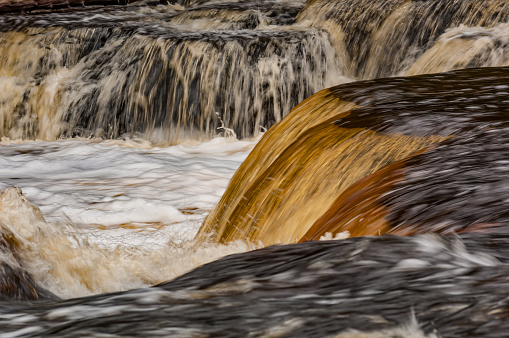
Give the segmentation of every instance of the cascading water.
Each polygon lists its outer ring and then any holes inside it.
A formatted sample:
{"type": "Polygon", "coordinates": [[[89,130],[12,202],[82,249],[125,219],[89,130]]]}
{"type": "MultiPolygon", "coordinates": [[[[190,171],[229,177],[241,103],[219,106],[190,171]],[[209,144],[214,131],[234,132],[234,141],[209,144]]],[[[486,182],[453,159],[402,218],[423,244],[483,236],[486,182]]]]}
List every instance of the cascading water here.
{"type": "Polygon", "coordinates": [[[180,11],[170,7],[155,11],[158,15],[152,18],[150,10],[140,8],[125,15],[125,27],[104,27],[103,21],[116,16],[116,11],[75,17],[63,17],[60,25],[49,24],[52,14],[47,19],[27,22],[27,28],[5,32],[2,37],[3,44],[1,72],[6,78],[2,100],[2,135],[12,138],[55,140],[60,137],[85,136],[115,138],[125,135],[142,134],[149,139],[173,144],[186,139],[207,139],[213,137],[222,123],[233,129],[240,138],[251,136],[279,121],[292,107],[317,90],[342,81],[333,50],[325,33],[312,29],[305,30],[284,25],[276,19],[265,18],[262,10],[226,8],[180,11]],[[34,51],[25,57],[19,58],[27,50],[34,51]],[[148,11],[142,19],[143,11],[148,11]]]}
{"type": "MultiPolygon", "coordinates": [[[[78,1],[35,1],[23,11],[0,15],[0,240],[0,332],[14,336],[61,335],[230,336],[326,336],[351,337],[359,334],[436,336],[498,336],[505,330],[506,264],[506,236],[461,234],[457,237],[371,238],[270,248],[220,260],[158,287],[123,292],[164,282],[221,256],[275,243],[285,244],[322,238],[428,232],[503,231],[506,221],[505,157],[508,121],[509,3],[504,0],[482,1],[466,0],[288,1],[208,0],[146,1],[124,5],[101,0],[104,7],[78,1]],[[52,3],[61,10],[47,10],[52,3]],[[29,300],[34,304],[10,303],[29,300]],[[58,299],[94,295],[89,298],[58,299]]],[[[0,2],[0,11],[20,10],[0,2]]]]}
{"type": "Polygon", "coordinates": [[[379,1],[375,3],[325,2],[279,2],[266,1],[258,3],[240,2],[196,2],[189,8],[174,6],[136,6],[64,13],[4,16],[0,25],[2,46],[0,73],[2,77],[0,135],[12,138],[54,140],[59,138],[76,136],[113,138],[136,135],[159,142],[174,144],[186,139],[210,139],[223,123],[240,137],[252,136],[280,121],[296,104],[318,90],[354,79],[436,72],[468,67],[501,66],[508,64],[507,3],[497,0],[489,4],[469,1],[446,3],[439,1],[379,1]]]}
{"type": "Polygon", "coordinates": [[[509,5],[506,0],[484,1],[469,0],[453,1],[429,0],[425,1],[403,0],[359,1],[352,0],[342,1],[315,0],[309,1],[304,9],[298,14],[297,21],[300,25],[321,28],[329,32],[332,41],[338,52],[347,62],[346,75],[355,78],[366,79],[407,74],[408,69],[421,58],[426,58],[429,49],[439,43],[443,45],[443,40],[456,39],[456,43],[448,45],[447,51],[441,51],[447,60],[441,61],[449,64],[449,68],[436,68],[421,61],[420,68],[414,68],[410,74],[430,73],[475,66],[479,67],[507,65],[507,60],[502,59],[492,64],[491,54],[501,54],[497,51],[485,50],[477,56],[474,50],[466,62],[464,52],[473,44],[490,40],[493,45],[507,53],[507,30],[505,25],[509,19],[509,5]]]}
{"type": "MultiPolygon", "coordinates": [[[[375,172],[391,163],[405,158],[449,137],[474,129],[506,126],[508,121],[505,114],[509,109],[508,101],[504,100],[509,86],[508,68],[464,70],[443,74],[356,82],[326,89],[312,96],[291,111],[286,119],[268,131],[233,177],[229,187],[214,211],[209,214],[201,229],[202,234],[213,233],[220,242],[246,238],[266,245],[299,241],[321,215],[331,206],[336,198],[342,201],[341,194],[353,184],[368,175],[375,173],[374,181],[381,178],[375,172]]],[[[313,226],[321,229],[311,239],[319,239],[329,229],[325,226],[313,226]]],[[[357,201],[359,211],[365,202],[357,201]]],[[[341,202],[336,202],[337,207],[343,206],[341,202]]],[[[360,226],[358,234],[364,234],[360,226]]]]}

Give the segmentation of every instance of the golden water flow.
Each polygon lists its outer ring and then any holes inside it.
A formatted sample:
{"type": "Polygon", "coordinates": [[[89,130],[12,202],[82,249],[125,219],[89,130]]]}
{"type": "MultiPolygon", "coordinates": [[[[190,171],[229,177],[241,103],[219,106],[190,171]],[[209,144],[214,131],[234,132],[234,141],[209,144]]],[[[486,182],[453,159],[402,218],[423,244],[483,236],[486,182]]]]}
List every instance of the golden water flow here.
{"type": "Polygon", "coordinates": [[[441,141],[445,138],[438,136],[416,137],[412,136],[383,134],[359,128],[341,128],[334,124],[337,119],[347,116],[356,106],[349,102],[343,102],[325,90],[318,93],[298,106],[279,124],[275,126],[267,133],[233,177],[227,190],[215,210],[210,213],[200,230],[199,237],[211,233],[213,237],[222,243],[238,239],[245,239],[255,242],[261,241],[265,245],[280,243],[291,243],[299,240],[316,220],[328,209],[337,196],[352,184],[388,164],[401,159],[431,144],[441,141]]]}
{"type": "Polygon", "coordinates": [[[347,115],[350,110],[356,107],[355,103],[342,101],[332,95],[329,90],[322,90],[299,104],[280,122],[268,130],[253,150],[250,155],[241,165],[231,180],[227,190],[216,207],[207,217],[199,232],[198,236],[210,236],[214,239],[219,239],[221,234],[228,225],[228,220],[243,197],[253,182],[257,179],[257,175],[271,165],[284,151],[289,143],[304,133],[307,129],[318,125],[335,116],[347,115]]]}
{"type": "Polygon", "coordinates": [[[396,184],[403,180],[406,172],[404,168],[405,164],[404,159],[390,164],[353,184],[341,194],[337,198],[328,210],[320,216],[300,239],[299,242],[303,242],[311,240],[319,240],[324,234],[329,233],[332,238],[343,232],[352,237],[381,235],[391,231],[392,227],[388,223],[387,219],[388,211],[386,207],[377,203],[379,198],[393,189],[396,184]]]}

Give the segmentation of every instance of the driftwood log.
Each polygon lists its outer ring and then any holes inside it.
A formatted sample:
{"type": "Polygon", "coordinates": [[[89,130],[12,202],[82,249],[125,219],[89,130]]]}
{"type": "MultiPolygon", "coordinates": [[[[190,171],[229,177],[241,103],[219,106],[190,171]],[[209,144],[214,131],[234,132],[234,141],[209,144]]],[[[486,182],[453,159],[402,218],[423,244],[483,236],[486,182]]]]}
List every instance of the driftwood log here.
{"type": "Polygon", "coordinates": [[[92,5],[125,5],[134,0],[0,0],[0,13],[28,11],[42,9],[48,9],[72,7],[80,7],[92,5]]]}

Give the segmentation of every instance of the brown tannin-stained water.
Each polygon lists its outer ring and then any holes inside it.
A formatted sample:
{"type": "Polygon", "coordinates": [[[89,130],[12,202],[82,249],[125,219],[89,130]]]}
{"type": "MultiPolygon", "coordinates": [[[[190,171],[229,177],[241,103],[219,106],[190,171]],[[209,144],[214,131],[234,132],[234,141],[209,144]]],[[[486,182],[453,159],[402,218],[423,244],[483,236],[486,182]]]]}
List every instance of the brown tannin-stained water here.
{"type": "Polygon", "coordinates": [[[62,336],[297,337],[502,337],[508,332],[507,287],[509,252],[507,247],[509,88],[509,1],[378,0],[374,1],[326,0],[231,0],[123,1],[38,1],[0,2],[0,337],[62,336]]]}
{"type": "MultiPolygon", "coordinates": [[[[338,233],[327,226],[313,225],[321,230],[310,237],[303,237],[313,224],[349,186],[372,173],[376,182],[384,177],[375,172],[388,164],[403,159],[436,143],[465,132],[508,125],[509,101],[505,100],[509,86],[509,72],[507,68],[480,68],[457,71],[446,74],[393,78],[352,83],[330,88],[318,93],[293,110],[285,120],[271,129],[255,148],[233,177],[229,187],[214,211],[210,213],[201,229],[205,233],[214,232],[220,242],[245,238],[261,242],[265,245],[291,243],[307,239],[318,239],[327,232],[338,233]],[[329,118],[319,125],[294,123],[288,124],[290,119],[296,120],[313,117],[317,121],[322,113],[329,118]],[[322,106],[308,104],[315,98],[321,100],[322,106]],[[329,106],[336,106],[337,116],[331,115],[329,106]],[[281,142],[277,135],[284,135],[289,137],[281,142]],[[299,126],[299,134],[292,133],[295,126],[299,126]],[[264,147],[273,148],[272,152],[264,152],[264,147]],[[268,160],[275,149],[279,152],[268,160]]],[[[359,235],[373,235],[385,232],[384,228],[374,227],[370,233],[339,227],[345,231],[359,235]]],[[[362,210],[363,199],[356,200],[350,208],[362,210]]],[[[342,203],[336,201],[337,207],[343,207],[342,203]]]]}

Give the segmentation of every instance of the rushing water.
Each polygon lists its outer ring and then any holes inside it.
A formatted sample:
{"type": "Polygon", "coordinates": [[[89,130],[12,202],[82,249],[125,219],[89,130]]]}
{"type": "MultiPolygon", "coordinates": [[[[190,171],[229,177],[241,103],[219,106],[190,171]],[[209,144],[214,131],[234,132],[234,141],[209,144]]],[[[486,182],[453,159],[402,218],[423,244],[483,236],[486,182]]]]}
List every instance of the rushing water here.
{"type": "MultiPolygon", "coordinates": [[[[343,195],[355,182],[359,181],[359,190],[364,189],[360,180],[373,173],[375,182],[385,176],[376,172],[389,164],[421,151],[429,151],[432,145],[451,137],[490,128],[508,127],[509,102],[507,98],[509,86],[509,69],[505,67],[461,70],[448,73],[383,79],[351,83],[326,89],[314,95],[292,110],[284,121],[270,129],[236,173],[220,202],[204,223],[201,232],[206,235],[213,230],[221,242],[245,238],[262,241],[265,245],[290,243],[322,236],[328,227],[318,227],[324,230],[309,238],[302,238],[308,229],[331,205],[333,200],[338,199],[337,207],[344,206],[343,195]]],[[[351,221],[356,235],[373,235],[388,232],[373,218],[359,216],[358,212],[366,205],[376,209],[376,200],[371,206],[367,193],[350,205],[351,218],[340,216],[346,224],[351,221]]],[[[486,152],[492,147],[497,147],[496,138],[486,144],[470,135],[471,146],[486,152]]],[[[474,167],[465,169],[481,173],[480,167],[500,169],[497,163],[487,161],[474,167]]],[[[431,211],[437,203],[413,197],[422,205],[421,210],[431,211]]],[[[489,189],[485,181],[479,180],[477,189],[489,189]]],[[[433,187],[433,172],[428,171],[427,179],[433,187]]],[[[357,190],[350,191],[353,196],[361,193],[357,190]]],[[[500,154],[504,150],[501,136],[500,154]]],[[[489,217],[481,221],[496,221],[489,217]]],[[[452,192],[448,199],[455,199],[452,192]]],[[[459,176],[454,174],[452,180],[459,176]]]]}
{"type": "Polygon", "coordinates": [[[509,65],[507,30],[508,11],[506,1],[491,1],[489,5],[477,1],[465,0],[449,4],[442,1],[391,1],[363,2],[358,6],[348,1],[305,1],[217,2],[199,2],[188,8],[179,5],[157,6],[135,6],[31,15],[4,15],[0,20],[2,51],[0,59],[1,90],[0,133],[11,138],[35,138],[47,140],[73,136],[117,138],[124,134],[143,134],[145,138],[173,144],[181,140],[213,137],[222,122],[242,137],[252,136],[278,122],[298,103],[318,90],[354,79],[445,71],[459,68],[509,65]]]}
{"type": "Polygon", "coordinates": [[[158,287],[76,299],[72,298],[145,287],[165,282],[225,255],[271,244],[354,235],[404,234],[497,228],[506,223],[506,146],[509,106],[509,2],[502,0],[263,1],[193,0],[168,2],[142,1],[123,6],[102,6],[0,15],[0,301],[0,331],[11,336],[63,335],[229,336],[323,336],[354,337],[362,330],[373,336],[397,335],[422,337],[475,335],[499,337],[508,312],[499,298],[483,296],[495,288],[505,289],[507,255],[503,248],[508,237],[462,235],[461,240],[424,236],[407,239],[350,239],[341,244],[310,243],[266,249],[218,261],[158,287]],[[467,326],[459,312],[477,317],[467,326]],[[466,293],[479,300],[475,305],[460,296],[466,293]],[[431,299],[421,299],[420,290],[427,290],[431,299]],[[327,316],[329,306],[338,317],[327,316]],[[34,307],[16,301],[34,301],[34,307]]]}
{"type": "Polygon", "coordinates": [[[156,284],[172,278],[196,266],[228,253],[247,250],[248,246],[240,244],[223,247],[194,247],[193,238],[205,216],[221,196],[232,174],[256,142],[217,138],[208,142],[194,145],[182,145],[166,148],[153,147],[146,141],[65,140],[50,142],[28,142],[3,144],[1,150],[1,172],[2,190],[14,185],[22,189],[28,201],[12,188],[5,190],[1,198],[3,232],[19,240],[16,252],[21,256],[22,264],[35,279],[56,295],[66,298],[156,284]],[[43,214],[34,211],[30,203],[37,205],[43,214]]]}

